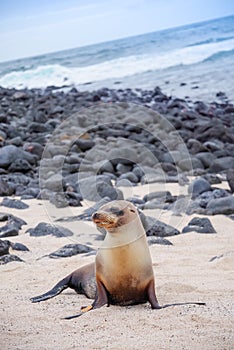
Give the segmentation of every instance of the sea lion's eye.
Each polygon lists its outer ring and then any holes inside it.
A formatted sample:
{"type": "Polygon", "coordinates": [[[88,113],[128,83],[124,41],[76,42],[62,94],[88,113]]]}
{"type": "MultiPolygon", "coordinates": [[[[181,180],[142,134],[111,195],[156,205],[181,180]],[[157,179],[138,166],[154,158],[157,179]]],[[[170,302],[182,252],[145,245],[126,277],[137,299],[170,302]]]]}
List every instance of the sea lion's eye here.
{"type": "Polygon", "coordinates": [[[116,207],[112,207],[111,209],[110,207],[110,212],[116,215],[117,216],[123,216],[124,215],[124,211],[122,210],[120,210],[116,207]]]}

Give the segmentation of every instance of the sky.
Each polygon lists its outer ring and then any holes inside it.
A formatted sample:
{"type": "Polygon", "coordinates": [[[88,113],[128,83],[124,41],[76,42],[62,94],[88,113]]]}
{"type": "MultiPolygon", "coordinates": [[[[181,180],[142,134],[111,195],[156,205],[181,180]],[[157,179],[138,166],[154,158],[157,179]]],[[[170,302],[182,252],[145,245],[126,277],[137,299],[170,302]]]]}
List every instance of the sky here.
{"type": "Polygon", "coordinates": [[[136,35],[155,31],[226,16],[234,14],[234,0],[228,0],[75,0],[0,0],[0,62],[39,55],[46,53],[64,50],[136,35]]]}

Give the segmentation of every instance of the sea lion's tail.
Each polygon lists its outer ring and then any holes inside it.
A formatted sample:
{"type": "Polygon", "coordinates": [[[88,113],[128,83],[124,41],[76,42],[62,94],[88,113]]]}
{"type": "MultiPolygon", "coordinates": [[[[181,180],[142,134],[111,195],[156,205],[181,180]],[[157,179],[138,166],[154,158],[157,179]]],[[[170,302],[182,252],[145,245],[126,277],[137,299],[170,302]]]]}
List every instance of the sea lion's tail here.
{"type": "Polygon", "coordinates": [[[30,298],[30,300],[34,303],[44,301],[48,299],[52,298],[58,295],[64,290],[70,286],[71,275],[69,275],[57,283],[52,289],[45,293],[41,295],[34,297],[30,298]]]}

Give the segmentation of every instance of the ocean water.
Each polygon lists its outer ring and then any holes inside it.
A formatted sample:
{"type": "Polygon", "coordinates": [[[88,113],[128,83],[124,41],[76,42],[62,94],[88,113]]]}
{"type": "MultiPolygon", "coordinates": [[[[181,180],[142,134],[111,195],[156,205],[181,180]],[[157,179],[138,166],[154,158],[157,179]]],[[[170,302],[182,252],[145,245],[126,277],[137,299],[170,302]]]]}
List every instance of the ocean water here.
{"type": "Polygon", "coordinates": [[[227,95],[230,101],[234,101],[234,15],[223,18],[189,25],[108,42],[39,56],[17,60],[10,62],[0,63],[0,86],[20,88],[45,88],[49,86],[53,86],[65,88],[75,87],[80,90],[92,90],[103,87],[119,89],[124,88],[132,88],[151,89],[159,85],[165,93],[183,98],[187,97],[206,100],[214,100],[217,92],[222,91],[227,95]]]}

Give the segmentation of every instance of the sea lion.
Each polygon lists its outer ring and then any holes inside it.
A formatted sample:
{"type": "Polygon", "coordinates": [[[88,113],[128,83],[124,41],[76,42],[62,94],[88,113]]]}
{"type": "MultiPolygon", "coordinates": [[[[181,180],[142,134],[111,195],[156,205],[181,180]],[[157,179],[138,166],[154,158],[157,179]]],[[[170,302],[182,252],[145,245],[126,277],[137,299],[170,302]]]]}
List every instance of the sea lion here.
{"type": "MultiPolygon", "coordinates": [[[[89,298],[94,298],[94,302],[90,305],[82,309],[80,313],[64,318],[69,319],[80,316],[89,310],[98,308],[109,304],[124,306],[149,302],[152,309],[160,309],[169,306],[183,304],[168,304],[160,307],[156,296],[154,276],[151,257],[146,237],[145,231],[142,225],[137,209],[132,203],[122,200],[118,200],[106,204],[99,209],[92,217],[93,222],[99,227],[105,228],[107,232],[102,245],[99,249],[94,264],[86,265],[78,269],[57,283],[51,290],[44,294],[31,299],[32,302],[39,302],[53,297],[59,294],[65,289],[69,287],[73,289],[78,293],[86,295],[89,298]]],[[[200,305],[205,303],[194,303],[200,305]]]]}

